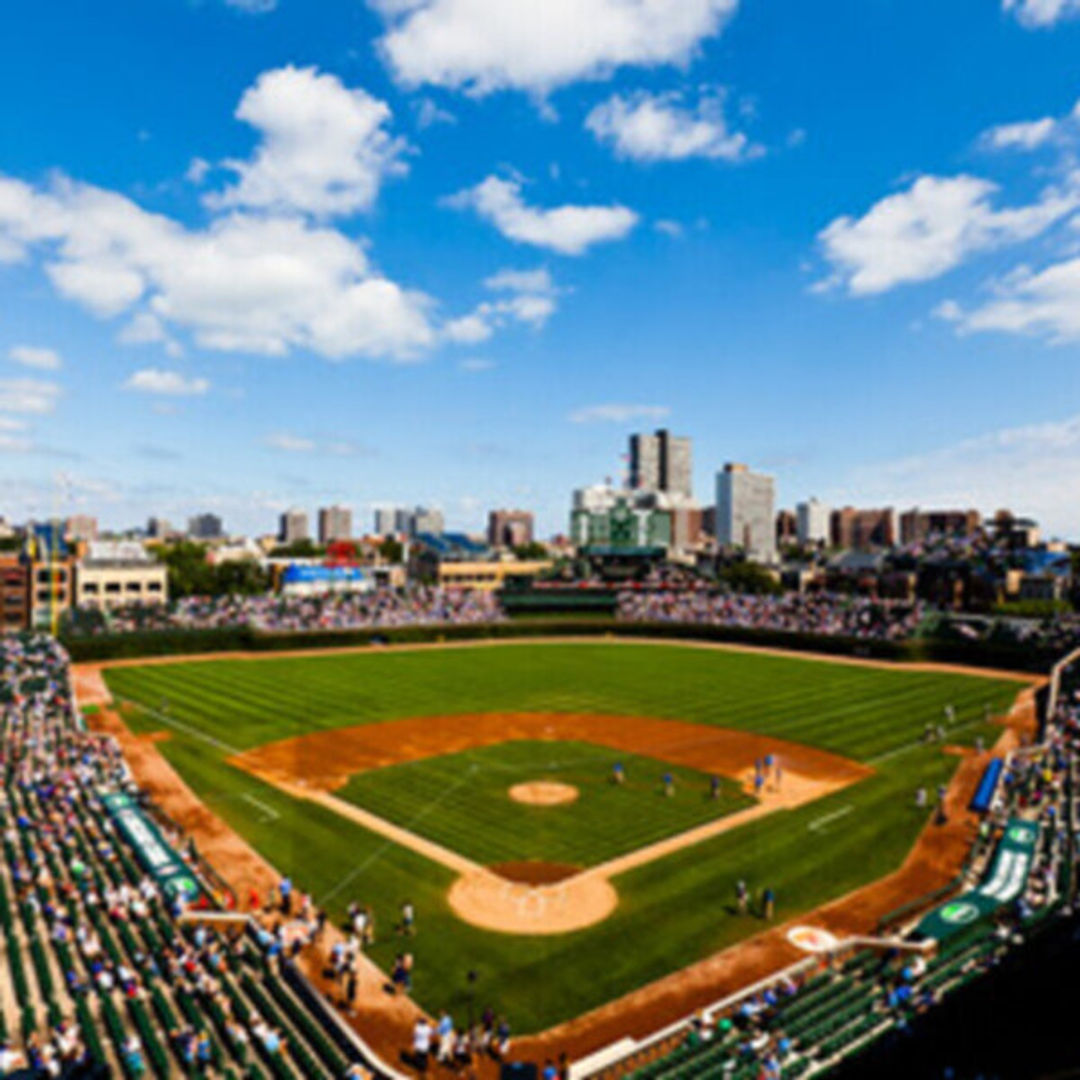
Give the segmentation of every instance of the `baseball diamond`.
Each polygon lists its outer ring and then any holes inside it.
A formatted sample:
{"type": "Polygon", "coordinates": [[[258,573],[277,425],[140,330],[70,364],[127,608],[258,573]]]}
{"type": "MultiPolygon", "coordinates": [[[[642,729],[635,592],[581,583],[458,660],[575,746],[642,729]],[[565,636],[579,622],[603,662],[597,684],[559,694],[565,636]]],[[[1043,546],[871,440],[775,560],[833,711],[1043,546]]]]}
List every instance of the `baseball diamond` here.
{"type": "MultiPolygon", "coordinates": [[[[805,916],[903,868],[908,891],[941,884],[956,847],[947,828],[908,859],[931,814],[916,805],[915,790],[947,785],[957,771],[976,767],[975,742],[991,746],[1029,680],[736,649],[611,641],[522,643],[106,666],[103,677],[135,744],[164,757],[211,813],[339,919],[354,901],[372,908],[378,928],[367,955],[388,971],[401,945],[394,927],[403,902],[415,909],[413,998],[431,1013],[492,1006],[520,1036],[552,1030],[593,1049],[605,1016],[625,1002],[624,1030],[682,1009],[713,987],[717,956],[734,963],[733,945],[767,940],[780,957],[800,955],[794,946],[761,937],[771,924],[805,916]],[[462,880],[474,887],[481,873],[526,912],[526,926],[481,926],[461,910],[462,880]],[[611,887],[606,911],[553,932],[542,927],[543,915],[573,908],[566,891],[590,881],[611,887]],[[571,785],[579,797],[553,806],[522,805],[507,794],[516,784],[546,782],[571,785]],[[953,718],[944,741],[925,742],[924,733],[950,706],[953,718]],[[749,888],[745,912],[735,902],[740,880],[749,888]]],[[[867,919],[858,906],[826,909],[828,929],[861,931],[867,919]]],[[[74,672],[76,685],[98,678],[96,667],[74,672]]]]}

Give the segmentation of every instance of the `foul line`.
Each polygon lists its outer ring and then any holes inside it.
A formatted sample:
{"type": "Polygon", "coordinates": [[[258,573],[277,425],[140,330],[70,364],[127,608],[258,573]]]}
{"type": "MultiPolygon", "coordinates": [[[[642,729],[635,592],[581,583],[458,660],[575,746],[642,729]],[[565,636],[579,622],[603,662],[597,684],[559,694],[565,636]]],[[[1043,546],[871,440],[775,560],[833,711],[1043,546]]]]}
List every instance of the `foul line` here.
{"type": "MultiPolygon", "coordinates": [[[[356,866],[347,874],[330,890],[321,897],[319,904],[323,906],[361,873],[379,860],[390,848],[406,846],[388,838],[384,838],[383,842],[363,861],[356,866]]],[[[475,769],[469,771],[418,811],[402,828],[407,831],[435,807],[460,787],[474,779],[475,769]]]]}
{"type": "Polygon", "coordinates": [[[833,812],[823,816],[810,823],[807,827],[809,831],[815,831],[827,824],[843,817],[850,813],[854,810],[854,806],[848,805],[833,812]]]}
{"type": "Polygon", "coordinates": [[[241,798],[263,811],[264,815],[263,822],[274,820],[280,817],[279,812],[248,793],[242,793],[241,798]]]}
{"type": "Polygon", "coordinates": [[[143,712],[218,749],[224,750],[232,755],[241,754],[241,750],[198,729],[173,718],[167,714],[126,698],[116,696],[113,701],[134,706],[143,712]]]}

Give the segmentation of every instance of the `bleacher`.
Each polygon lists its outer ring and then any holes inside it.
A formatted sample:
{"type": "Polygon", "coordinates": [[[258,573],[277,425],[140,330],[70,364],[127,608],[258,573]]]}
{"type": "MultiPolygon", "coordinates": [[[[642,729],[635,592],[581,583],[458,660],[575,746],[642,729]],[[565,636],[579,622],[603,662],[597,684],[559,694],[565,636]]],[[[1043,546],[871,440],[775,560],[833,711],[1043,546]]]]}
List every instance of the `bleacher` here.
{"type": "Polygon", "coordinates": [[[287,962],[269,958],[244,920],[226,921],[224,930],[191,909],[183,894],[160,887],[122,837],[104,803],[106,793],[134,790],[119,752],[110,740],[83,732],[73,712],[63,652],[47,638],[3,639],[4,696],[0,704],[0,759],[3,787],[0,796],[0,1037],[11,1056],[5,1076],[27,1068],[27,1075],[157,1077],[191,1076],[291,1080],[370,1075],[375,1070],[322,1006],[318,995],[287,962]]]}

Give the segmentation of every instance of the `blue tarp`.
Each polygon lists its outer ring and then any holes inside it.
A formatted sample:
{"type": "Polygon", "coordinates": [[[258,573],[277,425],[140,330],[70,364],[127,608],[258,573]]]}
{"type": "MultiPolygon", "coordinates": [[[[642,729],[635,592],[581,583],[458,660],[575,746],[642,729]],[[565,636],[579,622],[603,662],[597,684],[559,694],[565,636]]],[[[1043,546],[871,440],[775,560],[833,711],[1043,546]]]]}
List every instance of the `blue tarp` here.
{"type": "Polygon", "coordinates": [[[980,813],[984,813],[989,810],[992,801],[1002,774],[1004,766],[1003,759],[995,758],[987,765],[970,805],[971,810],[980,813]]]}

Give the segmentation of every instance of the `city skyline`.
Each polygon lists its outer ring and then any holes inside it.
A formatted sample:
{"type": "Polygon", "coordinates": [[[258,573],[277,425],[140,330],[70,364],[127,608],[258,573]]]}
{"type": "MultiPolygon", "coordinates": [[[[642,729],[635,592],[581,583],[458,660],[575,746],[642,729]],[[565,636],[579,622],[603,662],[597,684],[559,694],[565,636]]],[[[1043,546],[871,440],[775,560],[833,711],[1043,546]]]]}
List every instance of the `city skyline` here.
{"type": "Polygon", "coordinates": [[[565,531],[569,491],[620,474],[627,435],[663,427],[694,438],[694,490],[708,492],[725,460],[776,476],[778,508],[816,496],[829,505],[1009,507],[1043,521],[1048,535],[1080,537],[1080,386],[1076,227],[1080,205],[1080,81],[1071,73],[1080,31],[1068,5],[851,3],[825,26],[806,5],[706,0],[652,39],[653,51],[621,50],[600,34],[583,55],[519,16],[508,41],[462,14],[462,54],[441,58],[416,47],[431,0],[407,8],[338,0],[319,5],[168,1],[142,9],[107,0],[88,11],[18,8],[0,49],[3,89],[22,104],[0,118],[0,513],[12,519],[93,512],[105,528],[213,511],[238,531],[260,531],[292,505],[348,504],[365,520],[377,504],[443,506],[448,526],[480,531],[490,507],[528,506],[542,535],[565,531]],[[147,39],[178,44],[165,59],[143,48],[147,39]]]}

